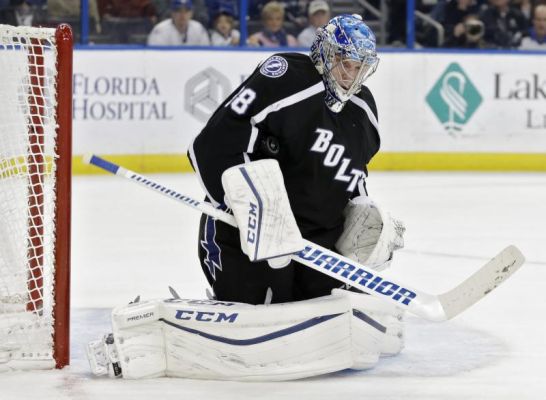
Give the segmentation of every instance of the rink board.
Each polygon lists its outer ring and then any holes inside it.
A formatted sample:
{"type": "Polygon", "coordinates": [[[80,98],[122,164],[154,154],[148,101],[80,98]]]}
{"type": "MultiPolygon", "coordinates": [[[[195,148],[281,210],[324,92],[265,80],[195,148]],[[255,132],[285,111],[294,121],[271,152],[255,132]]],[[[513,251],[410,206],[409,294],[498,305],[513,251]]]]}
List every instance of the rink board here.
{"type": "MultiPolygon", "coordinates": [[[[374,170],[546,170],[546,55],[507,53],[430,53],[388,52],[381,55],[380,69],[368,82],[375,96],[379,112],[380,133],[382,138],[381,152],[371,165],[374,170]]],[[[174,172],[191,170],[185,153],[192,139],[202,128],[213,111],[270,53],[261,51],[150,50],[80,50],[75,52],[74,79],[74,155],[91,152],[111,157],[115,161],[144,172],[174,172]]],[[[76,173],[95,173],[83,166],[76,156],[74,167],[76,173]]]]}

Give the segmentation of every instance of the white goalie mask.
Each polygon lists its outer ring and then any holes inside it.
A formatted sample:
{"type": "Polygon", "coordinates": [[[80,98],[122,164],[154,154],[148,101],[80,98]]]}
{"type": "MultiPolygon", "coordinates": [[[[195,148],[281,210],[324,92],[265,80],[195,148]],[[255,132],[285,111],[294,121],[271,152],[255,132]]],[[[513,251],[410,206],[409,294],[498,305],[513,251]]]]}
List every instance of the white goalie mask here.
{"type": "Polygon", "coordinates": [[[349,98],[360,91],[363,84],[376,70],[379,60],[376,51],[376,41],[375,36],[369,27],[363,22],[361,16],[356,15],[342,15],[331,19],[328,24],[318,29],[311,51],[310,56],[317,69],[322,76],[326,89],[326,96],[325,101],[328,107],[334,112],[340,112],[349,98]]]}

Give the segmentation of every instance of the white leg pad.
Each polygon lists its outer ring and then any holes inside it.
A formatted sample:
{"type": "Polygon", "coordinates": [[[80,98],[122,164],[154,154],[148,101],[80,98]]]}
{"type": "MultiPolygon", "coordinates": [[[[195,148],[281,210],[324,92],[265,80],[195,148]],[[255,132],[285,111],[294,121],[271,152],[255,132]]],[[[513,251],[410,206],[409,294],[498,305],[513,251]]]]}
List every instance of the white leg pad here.
{"type": "Polygon", "coordinates": [[[383,300],[367,295],[334,288],[332,293],[347,296],[351,302],[353,316],[352,321],[352,340],[354,364],[352,368],[357,369],[367,369],[374,366],[380,356],[392,356],[400,353],[404,346],[404,311],[400,308],[390,304],[383,300]]]}
{"type": "Polygon", "coordinates": [[[256,305],[208,300],[156,300],[132,304],[114,309],[112,319],[115,351],[103,350],[93,341],[88,349],[91,353],[90,361],[94,373],[120,376],[110,372],[111,365],[120,365],[123,377],[129,379],[151,378],[163,376],[204,379],[255,381],[272,381],[298,379],[342,370],[347,368],[362,369],[371,368],[378,362],[380,355],[398,353],[403,346],[402,326],[399,309],[370,296],[335,289],[332,295],[300,302],[266,305],[256,305]]]}
{"type": "Polygon", "coordinates": [[[179,300],[146,302],[116,309],[113,313],[114,335],[124,378],[134,379],[161,376],[167,376],[206,379],[247,380],[290,380],[337,371],[351,367],[353,363],[351,350],[350,303],[346,296],[334,295],[302,302],[267,305],[254,305],[203,300],[179,300]]]}
{"type": "Polygon", "coordinates": [[[123,377],[130,379],[150,378],[164,376],[167,364],[165,350],[166,346],[161,319],[162,307],[161,301],[155,301],[137,303],[114,309],[112,313],[112,322],[116,347],[118,351],[118,357],[121,365],[123,377]]]}
{"type": "Polygon", "coordinates": [[[124,330],[122,334],[116,336],[117,346],[121,364],[123,377],[130,379],[151,378],[164,376],[167,367],[167,363],[165,350],[166,346],[162,323],[158,321],[153,323],[139,326],[124,330]]]}

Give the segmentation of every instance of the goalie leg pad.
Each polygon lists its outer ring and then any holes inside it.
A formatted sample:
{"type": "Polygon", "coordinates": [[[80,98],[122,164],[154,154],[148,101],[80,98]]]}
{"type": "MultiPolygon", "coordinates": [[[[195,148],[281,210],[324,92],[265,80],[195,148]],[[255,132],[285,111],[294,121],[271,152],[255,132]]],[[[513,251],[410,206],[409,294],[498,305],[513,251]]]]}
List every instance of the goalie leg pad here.
{"type": "Polygon", "coordinates": [[[122,371],[123,377],[129,379],[150,378],[164,376],[167,364],[165,350],[166,345],[163,332],[162,313],[162,303],[156,300],[146,302],[132,303],[127,306],[114,309],[112,313],[112,323],[114,334],[114,341],[122,371]]]}
{"type": "Polygon", "coordinates": [[[332,294],[346,296],[350,299],[353,316],[351,325],[352,331],[352,341],[354,364],[352,369],[368,369],[374,366],[380,356],[393,356],[399,354],[404,347],[404,310],[385,301],[368,295],[339,289],[333,289],[332,294]]]}
{"type": "Polygon", "coordinates": [[[178,300],[156,301],[114,309],[113,322],[115,341],[124,378],[134,379],[167,375],[165,376],[205,379],[270,381],[297,379],[337,371],[351,367],[352,363],[350,329],[351,312],[349,300],[344,296],[328,296],[301,302],[266,305],[253,305],[205,300],[178,300]]]}
{"type": "Polygon", "coordinates": [[[305,301],[267,305],[257,305],[209,300],[185,300],[179,299],[157,300],[129,305],[114,309],[112,316],[116,352],[110,352],[105,365],[120,364],[124,379],[134,379],[164,376],[205,379],[253,381],[277,381],[303,378],[351,368],[366,369],[374,366],[383,352],[393,354],[402,348],[401,325],[396,308],[385,302],[366,295],[335,289],[332,295],[305,301]]]}
{"type": "Polygon", "coordinates": [[[125,307],[115,309],[112,313],[112,322],[114,333],[105,335],[101,339],[87,343],[87,355],[91,370],[94,375],[107,375],[111,377],[123,377],[131,379],[160,377],[165,375],[166,364],[165,345],[162,323],[160,321],[160,301],[132,303],[125,307]]]}

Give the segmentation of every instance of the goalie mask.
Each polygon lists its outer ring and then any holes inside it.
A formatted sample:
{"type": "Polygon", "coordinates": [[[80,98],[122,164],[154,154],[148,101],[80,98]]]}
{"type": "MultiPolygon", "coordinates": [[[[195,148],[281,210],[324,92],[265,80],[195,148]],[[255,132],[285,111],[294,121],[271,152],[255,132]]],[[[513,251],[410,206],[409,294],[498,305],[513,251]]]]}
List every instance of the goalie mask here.
{"type": "Polygon", "coordinates": [[[332,112],[340,112],[351,96],[359,92],[365,80],[375,72],[379,61],[376,51],[376,41],[375,36],[371,29],[364,23],[359,15],[343,15],[332,18],[326,25],[318,29],[310,53],[310,57],[318,71],[322,75],[326,90],[325,102],[332,112]]]}

